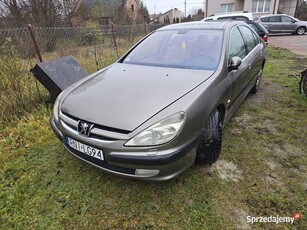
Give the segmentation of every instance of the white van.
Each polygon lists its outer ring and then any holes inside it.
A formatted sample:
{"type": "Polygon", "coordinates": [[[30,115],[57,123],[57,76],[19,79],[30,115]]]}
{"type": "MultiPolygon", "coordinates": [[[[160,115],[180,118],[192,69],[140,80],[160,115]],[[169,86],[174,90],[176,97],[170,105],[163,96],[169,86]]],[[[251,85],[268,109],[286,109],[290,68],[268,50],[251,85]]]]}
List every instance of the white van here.
{"type": "Polygon", "coordinates": [[[222,13],[218,13],[210,16],[203,19],[201,20],[204,21],[221,20],[244,20],[242,21],[249,20],[253,20],[253,14],[246,11],[235,11],[237,12],[222,13]]]}

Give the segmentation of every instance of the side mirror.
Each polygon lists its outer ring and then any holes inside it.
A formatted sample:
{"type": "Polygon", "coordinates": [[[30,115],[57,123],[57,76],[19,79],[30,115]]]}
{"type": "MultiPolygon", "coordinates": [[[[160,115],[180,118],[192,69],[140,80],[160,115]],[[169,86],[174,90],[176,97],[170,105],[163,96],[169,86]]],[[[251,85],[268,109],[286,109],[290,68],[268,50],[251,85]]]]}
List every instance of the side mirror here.
{"type": "Polygon", "coordinates": [[[232,57],[230,63],[229,67],[229,71],[236,70],[238,69],[242,62],[242,59],[240,57],[236,56],[234,57],[232,57]]]}
{"type": "Polygon", "coordinates": [[[292,22],[293,23],[295,23],[297,21],[293,19],[292,22]]]}

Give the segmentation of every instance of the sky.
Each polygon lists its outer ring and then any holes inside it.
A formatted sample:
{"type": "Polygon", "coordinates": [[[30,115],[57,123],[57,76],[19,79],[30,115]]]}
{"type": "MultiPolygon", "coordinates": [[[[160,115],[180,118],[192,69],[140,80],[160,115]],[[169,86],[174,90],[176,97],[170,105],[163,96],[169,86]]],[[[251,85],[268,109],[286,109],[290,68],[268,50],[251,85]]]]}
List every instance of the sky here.
{"type": "Polygon", "coordinates": [[[174,8],[178,8],[183,14],[184,16],[185,10],[185,6],[184,2],[186,1],[187,5],[186,15],[188,16],[190,13],[194,12],[193,10],[201,8],[204,10],[204,1],[206,0],[142,0],[143,2],[146,6],[149,12],[149,14],[158,13],[162,12],[163,13],[174,8]]]}

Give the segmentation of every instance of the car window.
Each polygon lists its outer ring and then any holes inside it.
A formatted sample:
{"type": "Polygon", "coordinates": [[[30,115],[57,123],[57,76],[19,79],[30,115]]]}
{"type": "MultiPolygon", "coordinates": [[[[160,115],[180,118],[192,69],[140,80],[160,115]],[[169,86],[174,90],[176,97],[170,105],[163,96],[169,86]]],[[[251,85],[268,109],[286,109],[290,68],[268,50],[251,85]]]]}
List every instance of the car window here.
{"type": "Polygon", "coordinates": [[[255,30],[257,33],[262,32],[255,24],[249,23],[251,24],[249,24],[251,28],[255,30]]]}
{"type": "Polygon", "coordinates": [[[293,19],[289,17],[285,16],[281,16],[282,22],[289,22],[287,23],[291,22],[291,24],[293,19]]]}
{"type": "Polygon", "coordinates": [[[242,38],[243,37],[246,44],[248,54],[251,50],[253,50],[256,45],[257,45],[252,31],[251,30],[251,29],[245,26],[240,26],[239,28],[242,34],[242,38]]]}
{"type": "Polygon", "coordinates": [[[239,20],[244,21],[248,20],[248,18],[244,16],[223,16],[225,17],[220,17],[216,20],[239,20]]]}
{"type": "Polygon", "coordinates": [[[253,34],[255,40],[256,46],[260,43],[259,37],[259,33],[258,35],[253,32],[252,34],[253,34]]]}
{"type": "Polygon", "coordinates": [[[236,56],[240,57],[242,59],[247,55],[245,46],[244,41],[237,27],[235,27],[231,32],[230,37],[229,46],[228,63],[230,63],[231,59],[236,56]]]}
{"type": "Polygon", "coordinates": [[[268,18],[268,22],[281,22],[281,17],[279,16],[272,16],[268,18]]]}
{"type": "Polygon", "coordinates": [[[154,66],[176,68],[198,69],[211,70],[216,70],[217,67],[220,61],[220,57],[223,44],[223,30],[203,29],[180,29],[178,30],[166,30],[156,31],[144,40],[138,45],[121,61],[122,63],[131,64],[154,66]]]}
{"type": "Polygon", "coordinates": [[[264,18],[260,18],[261,22],[268,22],[268,17],[262,17],[264,18]]]}

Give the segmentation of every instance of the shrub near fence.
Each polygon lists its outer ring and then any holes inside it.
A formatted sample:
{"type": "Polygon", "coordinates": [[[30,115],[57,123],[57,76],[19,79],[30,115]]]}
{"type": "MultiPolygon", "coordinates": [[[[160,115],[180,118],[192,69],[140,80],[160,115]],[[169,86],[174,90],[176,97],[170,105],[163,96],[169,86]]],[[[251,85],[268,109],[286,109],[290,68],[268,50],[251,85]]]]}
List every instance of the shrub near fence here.
{"type": "MultiPolygon", "coordinates": [[[[78,62],[86,68],[89,72],[93,72],[110,64],[117,59],[117,52],[121,55],[138,40],[146,34],[164,25],[143,25],[114,25],[114,30],[112,31],[109,26],[102,26],[93,28],[79,27],[61,27],[51,28],[33,27],[33,31],[39,48],[43,57],[43,61],[55,59],[63,56],[72,55],[76,58],[78,62]],[[116,43],[114,40],[115,35],[116,43]]],[[[0,121],[9,121],[18,115],[22,115],[24,112],[29,111],[48,98],[48,93],[30,74],[30,70],[38,62],[33,44],[28,28],[5,29],[0,30],[0,91],[0,121]]]]}

